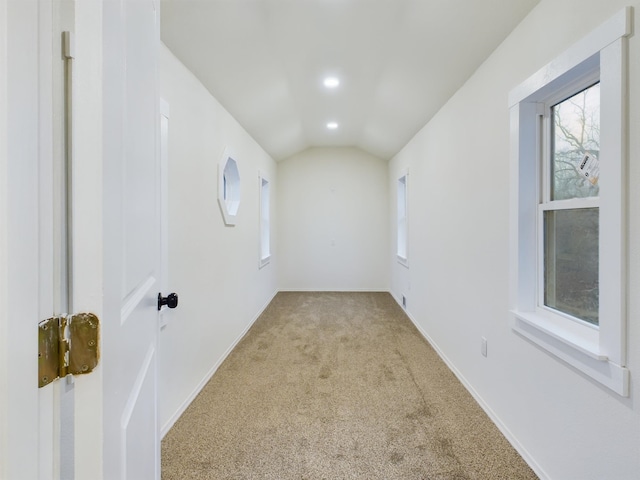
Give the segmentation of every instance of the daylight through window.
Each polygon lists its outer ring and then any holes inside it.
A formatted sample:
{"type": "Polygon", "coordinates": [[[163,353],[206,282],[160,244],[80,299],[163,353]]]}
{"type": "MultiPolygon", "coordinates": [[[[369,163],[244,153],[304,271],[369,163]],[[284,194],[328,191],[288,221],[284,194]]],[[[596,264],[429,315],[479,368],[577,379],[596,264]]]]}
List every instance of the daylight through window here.
{"type": "Polygon", "coordinates": [[[397,180],[397,257],[399,262],[407,265],[408,260],[407,249],[407,232],[408,228],[407,213],[407,175],[406,173],[397,180]]]}
{"type": "Polygon", "coordinates": [[[543,235],[541,248],[544,265],[543,305],[593,325],[598,325],[599,303],[599,211],[598,201],[599,189],[600,123],[600,85],[597,83],[549,107],[545,113],[549,128],[544,130],[548,137],[548,155],[543,155],[545,175],[544,196],[541,206],[543,235]]]}
{"type": "Polygon", "coordinates": [[[270,246],[270,185],[268,180],[261,176],[259,178],[260,217],[260,251],[259,266],[261,267],[269,263],[271,255],[270,246]]]}
{"type": "Polygon", "coordinates": [[[626,143],[625,106],[627,102],[627,37],[631,32],[631,9],[625,8],[510,92],[509,96],[511,119],[510,301],[511,325],[514,331],[591,378],[623,396],[629,395],[629,371],[626,367],[626,228],[625,199],[626,143]]]}

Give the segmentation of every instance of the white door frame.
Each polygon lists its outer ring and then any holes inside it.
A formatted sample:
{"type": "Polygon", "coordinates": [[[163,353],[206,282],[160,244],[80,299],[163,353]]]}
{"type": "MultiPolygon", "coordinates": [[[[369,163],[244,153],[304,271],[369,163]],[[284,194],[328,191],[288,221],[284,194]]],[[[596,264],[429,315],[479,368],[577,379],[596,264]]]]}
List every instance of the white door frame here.
{"type": "MultiPolygon", "coordinates": [[[[168,206],[169,174],[169,150],[168,146],[169,138],[169,129],[170,107],[168,102],[164,99],[160,97],[160,128],[159,132],[160,138],[160,200],[161,244],[161,263],[160,268],[161,274],[160,281],[161,291],[165,294],[169,293],[169,260],[168,262],[169,228],[168,222],[169,214],[168,206]]],[[[161,330],[167,325],[168,320],[166,307],[159,312],[159,326],[161,330]]]]}
{"type": "MultiPolygon", "coordinates": [[[[53,315],[53,217],[52,213],[53,99],[53,0],[0,1],[0,479],[58,479],[62,464],[77,478],[102,478],[102,407],[101,366],[93,374],[76,378],[72,417],[72,430],[61,440],[60,407],[61,381],[38,390],[37,383],[38,360],[37,356],[38,322],[53,315]]],[[[83,80],[76,90],[78,98],[77,122],[84,122],[76,143],[77,154],[84,157],[73,169],[76,181],[74,217],[79,228],[73,232],[74,246],[81,261],[75,263],[74,309],[94,312],[100,316],[102,308],[102,234],[101,67],[102,2],[76,2],[78,74],[83,80]]]]}
{"type": "Polygon", "coordinates": [[[53,476],[53,423],[45,420],[41,429],[39,420],[53,411],[53,394],[52,389],[39,391],[37,385],[37,325],[43,315],[52,315],[52,245],[48,240],[52,226],[50,211],[52,188],[50,172],[52,155],[51,26],[51,1],[28,0],[17,2],[0,0],[0,477],[14,479],[47,479],[53,476]]]}
{"type": "MultiPolygon", "coordinates": [[[[71,473],[76,478],[100,478],[102,469],[102,398],[100,366],[94,374],[78,378],[71,406],[71,429],[61,439],[60,406],[64,387],[58,382],[41,389],[37,388],[37,323],[54,314],[53,281],[53,153],[54,112],[53,75],[55,58],[53,44],[54,7],[60,6],[52,0],[0,1],[0,478],[21,479],[56,479],[71,473]]],[[[77,142],[77,152],[85,158],[75,169],[76,186],[74,215],[83,228],[72,232],[80,260],[75,267],[74,308],[101,314],[102,293],[101,258],[102,231],[101,198],[101,63],[101,2],[77,2],[78,33],[81,38],[78,67],[84,83],[78,86],[78,121],[85,122],[77,142]]]]}

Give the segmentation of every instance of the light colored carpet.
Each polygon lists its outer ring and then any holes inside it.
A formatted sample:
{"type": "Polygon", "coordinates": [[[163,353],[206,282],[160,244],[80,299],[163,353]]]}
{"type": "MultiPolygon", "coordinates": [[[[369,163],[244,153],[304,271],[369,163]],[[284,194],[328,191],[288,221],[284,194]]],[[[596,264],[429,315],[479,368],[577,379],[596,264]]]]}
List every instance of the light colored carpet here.
{"type": "Polygon", "coordinates": [[[420,334],[388,293],[286,293],[279,293],[162,442],[162,480],[209,479],[430,479],[536,479],[535,475],[420,334]]]}

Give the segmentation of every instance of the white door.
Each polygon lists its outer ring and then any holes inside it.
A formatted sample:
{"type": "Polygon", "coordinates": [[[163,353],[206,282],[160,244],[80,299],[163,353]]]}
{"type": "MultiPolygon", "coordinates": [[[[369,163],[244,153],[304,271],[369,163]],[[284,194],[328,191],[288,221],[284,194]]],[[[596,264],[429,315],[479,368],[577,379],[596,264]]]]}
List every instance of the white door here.
{"type": "Polygon", "coordinates": [[[160,288],[160,176],[159,97],[157,71],[159,45],[159,12],[155,0],[105,1],[103,5],[103,76],[104,228],[104,316],[103,327],[104,383],[103,387],[104,415],[104,479],[149,480],[159,478],[159,434],[157,404],[157,375],[158,295],[160,288]]]}

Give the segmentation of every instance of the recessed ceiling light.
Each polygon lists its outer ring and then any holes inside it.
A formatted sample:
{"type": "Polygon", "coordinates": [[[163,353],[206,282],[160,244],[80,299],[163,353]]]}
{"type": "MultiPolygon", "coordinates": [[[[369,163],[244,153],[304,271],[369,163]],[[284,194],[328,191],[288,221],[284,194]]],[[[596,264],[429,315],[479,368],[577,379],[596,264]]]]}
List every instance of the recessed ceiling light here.
{"type": "Polygon", "coordinates": [[[329,129],[334,130],[338,128],[338,123],[334,122],[328,122],[326,126],[329,129]]]}
{"type": "Polygon", "coordinates": [[[336,88],[340,83],[339,79],[335,77],[328,77],[324,79],[324,83],[325,87],[330,88],[336,88]]]}

